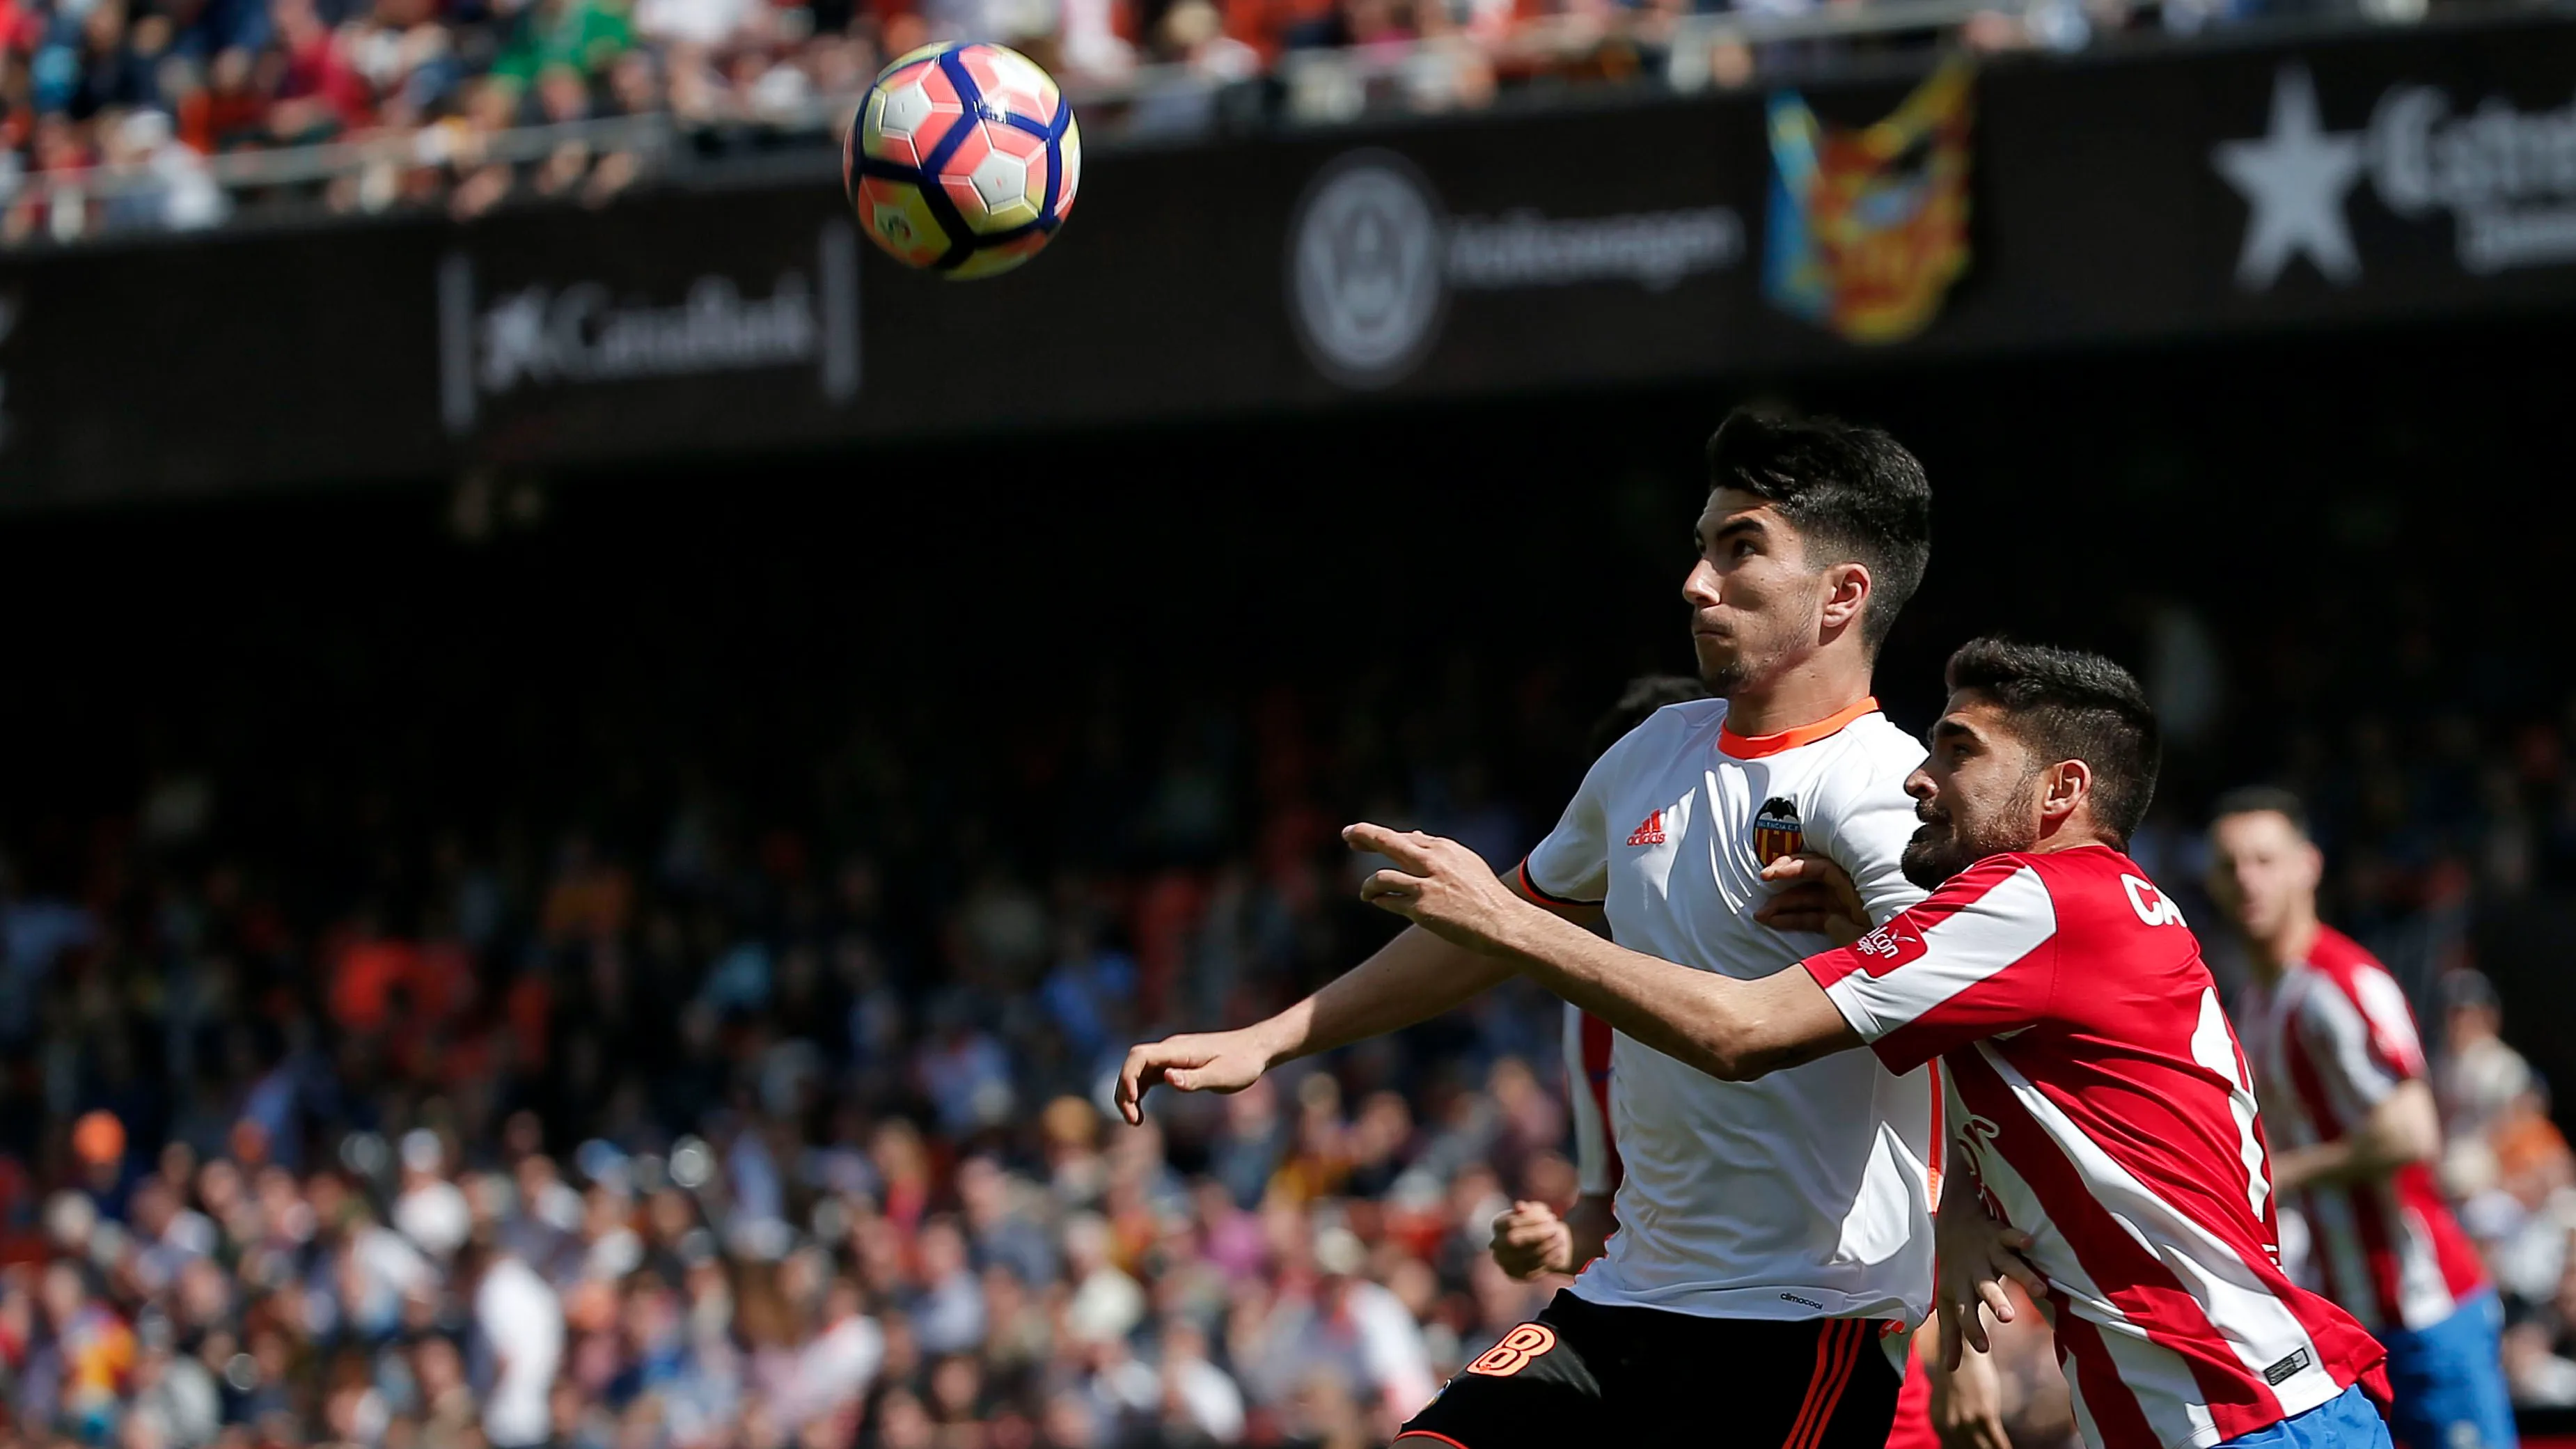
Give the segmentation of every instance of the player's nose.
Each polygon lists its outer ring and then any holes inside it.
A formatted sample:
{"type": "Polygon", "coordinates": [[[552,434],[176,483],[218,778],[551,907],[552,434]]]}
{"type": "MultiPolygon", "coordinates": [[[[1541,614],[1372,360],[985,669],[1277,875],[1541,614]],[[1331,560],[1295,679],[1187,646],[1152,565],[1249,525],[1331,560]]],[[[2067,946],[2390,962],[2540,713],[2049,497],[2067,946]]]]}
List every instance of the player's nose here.
{"type": "Polygon", "coordinates": [[[1716,571],[1704,557],[1696,563],[1686,576],[1682,591],[1686,601],[1696,608],[1716,607],[1721,601],[1716,571]]]}
{"type": "Polygon", "coordinates": [[[1929,801],[1937,791],[1926,767],[1918,766],[1905,780],[1903,788],[1910,797],[1918,801],[1929,801]]]}

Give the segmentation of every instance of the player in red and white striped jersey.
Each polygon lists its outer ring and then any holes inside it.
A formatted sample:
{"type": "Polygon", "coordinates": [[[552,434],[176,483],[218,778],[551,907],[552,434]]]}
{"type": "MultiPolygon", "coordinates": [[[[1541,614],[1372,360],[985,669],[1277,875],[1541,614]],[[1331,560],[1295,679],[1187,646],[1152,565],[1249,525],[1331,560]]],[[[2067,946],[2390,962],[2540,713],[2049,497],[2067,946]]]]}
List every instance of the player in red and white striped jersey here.
{"type": "MultiPolygon", "coordinates": [[[[1364,827],[1352,833],[1399,863],[1366,883],[1363,895],[1446,937],[1499,957],[1636,1039],[1722,1078],[1740,1080],[1865,1044],[1897,1073],[1943,1058],[1958,1167],[1940,1210],[1940,1309],[1948,1342],[1984,1343],[1986,1310],[2008,1317],[2001,1277],[2019,1277],[2051,1306],[2081,1430],[2096,1449],[2386,1447],[2387,1431],[2359,1386],[2385,1355],[2351,1315],[2291,1283],[2279,1268],[2265,1149],[2247,1068],[2189,927],[2123,849],[2151,797],[2158,753],[2153,713],[2128,673],[2100,657],[1981,639],[1951,657],[1949,707],[1933,731],[1931,756],[1906,782],[1922,823],[1903,855],[1905,876],[1933,894],[1867,936],[1856,897],[1830,912],[1845,947],[1807,959],[1805,968],[1751,981],[1700,974],[1604,942],[1502,891],[1464,846],[1364,827]]],[[[1812,879],[1846,887],[1831,863],[1814,861],[1812,879]]]]}
{"type": "Polygon", "coordinates": [[[2387,1342],[2396,1436],[2413,1449],[2511,1449],[2516,1431],[2500,1359],[2500,1306],[2472,1245],[2437,1190],[2431,1165],[2440,1153],[2439,1121],[2414,1020],[2401,987],[2368,951],[2318,920],[2315,895],[2323,864],[2294,795],[2252,788],[2221,800],[2211,830],[2211,892],[2246,941],[2253,984],[2238,1010],[2274,1147],[2274,1187],[2310,1226],[2312,1265],[2324,1291],[2387,1342]]]}

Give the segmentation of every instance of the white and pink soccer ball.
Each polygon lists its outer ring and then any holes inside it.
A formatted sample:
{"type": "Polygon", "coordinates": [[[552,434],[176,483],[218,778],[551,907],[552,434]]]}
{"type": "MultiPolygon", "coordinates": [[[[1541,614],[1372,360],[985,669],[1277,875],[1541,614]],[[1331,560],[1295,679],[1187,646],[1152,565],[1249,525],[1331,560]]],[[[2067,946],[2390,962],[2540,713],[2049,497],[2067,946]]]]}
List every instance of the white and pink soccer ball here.
{"type": "Polygon", "coordinates": [[[1046,245],[1072,206],[1080,179],[1080,138],[1071,110],[1053,79],[1026,57],[997,44],[936,44],[907,53],[882,70],[853,122],[844,147],[845,186],[865,230],[880,248],[909,266],[939,271],[953,279],[990,276],[1017,266],[1046,245]]]}

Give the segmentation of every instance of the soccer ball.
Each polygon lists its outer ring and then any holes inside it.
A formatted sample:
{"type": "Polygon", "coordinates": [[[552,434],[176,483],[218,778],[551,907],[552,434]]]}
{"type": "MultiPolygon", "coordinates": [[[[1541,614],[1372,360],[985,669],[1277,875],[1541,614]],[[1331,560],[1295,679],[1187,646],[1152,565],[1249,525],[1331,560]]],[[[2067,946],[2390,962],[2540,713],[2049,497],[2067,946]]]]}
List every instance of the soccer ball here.
{"type": "Polygon", "coordinates": [[[844,148],[845,187],[869,237],[896,260],[960,279],[993,275],[1013,268],[1045,246],[1073,205],[1080,177],[1080,139],[1070,107],[1049,75],[1026,57],[996,44],[936,44],[907,53],[880,72],[852,123],[844,148]]]}

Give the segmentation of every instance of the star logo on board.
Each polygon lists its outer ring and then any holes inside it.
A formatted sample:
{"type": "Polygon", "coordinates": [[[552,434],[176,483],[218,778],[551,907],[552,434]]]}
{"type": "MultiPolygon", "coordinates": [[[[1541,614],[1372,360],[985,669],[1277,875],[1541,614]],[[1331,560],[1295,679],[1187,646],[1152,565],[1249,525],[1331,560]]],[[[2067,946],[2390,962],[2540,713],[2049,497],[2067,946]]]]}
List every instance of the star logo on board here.
{"type": "Polygon", "coordinates": [[[2212,153],[2212,166],[2243,196],[2251,209],[2236,272],[2238,286],[2249,292],[2267,291],[2294,257],[2305,256],[2329,280],[2341,286],[2359,279],[2361,272],[2343,202],[2366,166],[2363,137],[2356,133],[2330,133],[2323,128],[2312,77],[2305,66],[2293,63],[2276,73],[2267,132],[2262,138],[2221,142],[2212,153]]]}

